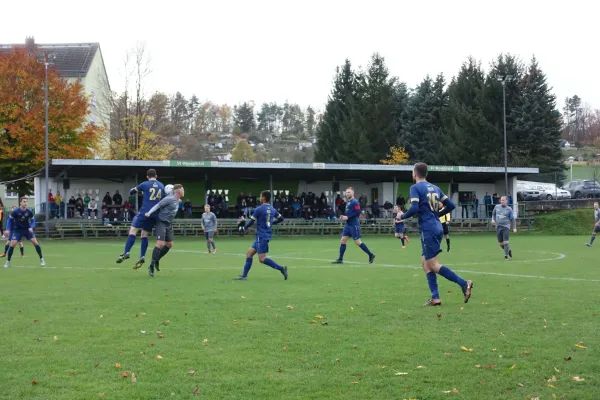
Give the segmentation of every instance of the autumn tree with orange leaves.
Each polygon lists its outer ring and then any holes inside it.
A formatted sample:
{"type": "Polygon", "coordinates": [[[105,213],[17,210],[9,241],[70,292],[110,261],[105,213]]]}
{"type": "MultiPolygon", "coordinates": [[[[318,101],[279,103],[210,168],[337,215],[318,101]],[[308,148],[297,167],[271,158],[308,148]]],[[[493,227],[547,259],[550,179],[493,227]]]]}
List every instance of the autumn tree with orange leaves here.
{"type": "Polygon", "coordinates": [[[387,165],[400,165],[408,163],[409,158],[408,154],[405,149],[401,146],[392,146],[386,159],[379,160],[381,163],[387,165]]]}
{"type": "MultiPolygon", "coordinates": [[[[23,177],[44,167],[45,157],[45,97],[44,92],[45,66],[23,49],[16,49],[7,53],[0,53],[0,178],[4,181],[23,177]]],[[[98,140],[101,128],[89,123],[87,119],[89,102],[83,91],[80,82],[69,83],[58,75],[51,65],[48,71],[49,110],[48,112],[49,130],[48,138],[50,159],[57,158],[83,159],[92,157],[98,140]]],[[[32,184],[30,180],[9,184],[9,189],[23,195],[32,194],[32,184]]]]}

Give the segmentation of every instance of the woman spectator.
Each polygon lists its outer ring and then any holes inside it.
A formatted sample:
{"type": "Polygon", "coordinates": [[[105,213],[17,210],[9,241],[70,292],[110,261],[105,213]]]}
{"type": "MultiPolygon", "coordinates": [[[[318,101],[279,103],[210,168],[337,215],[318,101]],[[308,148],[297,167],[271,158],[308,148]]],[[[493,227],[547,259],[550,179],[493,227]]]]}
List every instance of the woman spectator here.
{"type": "Polygon", "coordinates": [[[109,192],[106,192],[106,194],[103,199],[103,203],[107,205],[112,205],[112,197],[111,197],[109,192]]]}

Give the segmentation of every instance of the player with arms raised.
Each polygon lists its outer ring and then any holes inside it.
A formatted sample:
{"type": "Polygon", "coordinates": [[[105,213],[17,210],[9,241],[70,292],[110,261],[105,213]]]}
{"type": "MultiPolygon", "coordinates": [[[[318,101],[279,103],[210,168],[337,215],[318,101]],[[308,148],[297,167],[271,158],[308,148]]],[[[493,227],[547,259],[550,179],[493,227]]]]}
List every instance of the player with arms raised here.
{"type": "Polygon", "coordinates": [[[428,166],[424,163],[416,163],[413,172],[413,179],[416,183],[410,187],[410,197],[411,207],[401,218],[406,219],[417,214],[421,233],[422,251],[422,266],[426,275],[431,294],[431,299],[425,303],[425,306],[437,306],[441,305],[437,282],[437,273],[449,280],[458,284],[461,288],[464,295],[464,302],[467,303],[470,297],[473,286],[473,281],[463,279],[457,275],[450,269],[440,264],[438,260],[438,255],[442,251],[440,247],[443,236],[443,230],[439,218],[453,210],[455,206],[449,198],[436,186],[427,182],[428,166]],[[440,202],[444,207],[440,210],[440,202]]]}
{"type": "Polygon", "coordinates": [[[409,242],[408,236],[404,235],[405,226],[402,219],[402,215],[400,212],[400,207],[396,205],[393,210],[394,210],[393,222],[394,226],[395,237],[401,240],[402,248],[406,248],[405,243],[409,242]]]}
{"type": "Polygon", "coordinates": [[[257,226],[256,231],[256,239],[248,251],[247,256],[242,275],[233,279],[238,280],[246,280],[252,265],[254,255],[258,253],[259,258],[259,262],[267,265],[274,269],[279,270],[286,281],[288,278],[287,266],[280,266],[271,259],[267,257],[269,250],[269,242],[272,238],[272,226],[283,221],[283,217],[279,213],[270,203],[271,195],[271,191],[263,191],[260,195],[260,200],[261,204],[254,212],[248,223],[244,227],[245,231],[256,222],[257,226]]]}
{"type": "Polygon", "coordinates": [[[121,263],[125,260],[131,258],[129,253],[135,242],[138,231],[142,228],[141,239],[140,259],[136,263],[132,269],[139,269],[145,263],[145,256],[148,246],[148,237],[152,231],[156,223],[156,216],[145,217],[145,214],[153,207],[160,202],[165,193],[164,185],[157,180],[157,174],[155,169],[149,169],[147,172],[147,180],[129,191],[131,196],[139,192],[143,192],[143,201],[139,212],[133,220],[123,254],[119,256],[116,262],[121,263]]]}
{"type": "Polygon", "coordinates": [[[5,236],[10,237],[11,243],[7,255],[7,260],[4,266],[6,268],[10,266],[10,263],[14,249],[17,243],[21,242],[23,237],[30,241],[34,246],[40,258],[41,266],[45,266],[45,262],[42,255],[42,251],[33,231],[35,227],[35,221],[33,212],[27,208],[28,202],[27,198],[23,197],[20,201],[20,207],[13,210],[9,216],[5,233],[5,236]]]}
{"type": "Polygon", "coordinates": [[[361,213],[361,209],[358,200],[354,198],[354,190],[352,187],[348,187],[345,192],[345,196],[347,201],[345,213],[341,218],[342,220],[346,222],[343,228],[338,259],[333,262],[333,264],[342,264],[347,242],[349,237],[352,237],[356,245],[360,247],[369,257],[369,264],[373,263],[375,256],[361,240],[360,224],[359,217],[361,213]]]}

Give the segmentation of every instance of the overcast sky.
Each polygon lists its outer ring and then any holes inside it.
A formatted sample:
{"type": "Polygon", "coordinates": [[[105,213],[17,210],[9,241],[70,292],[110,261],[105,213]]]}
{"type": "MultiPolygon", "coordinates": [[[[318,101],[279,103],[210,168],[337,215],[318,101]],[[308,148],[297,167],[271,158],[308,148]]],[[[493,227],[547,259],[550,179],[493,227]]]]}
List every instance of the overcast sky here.
{"type": "Polygon", "coordinates": [[[37,43],[100,42],[112,90],[122,90],[124,55],[139,42],[144,42],[151,57],[152,73],[148,79],[147,91],[181,92],[187,96],[195,94],[202,100],[233,104],[249,100],[257,103],[288,100],[304,106],[324,107],[335,70],[348,57],[355,66],[366,66],[372,53],[378,51],[385,57],[390,72],[414,88],[427,74],[435,75],[442,71],[448,79],[456,74],[462,62],[471,54],[486,66],[499,52],[512,52],[528,62],[534,53],[553,87],[561,109],[565,97],[576,94],[595,108],[600,108],[600,56],[598,52],[600,2],[575,0],[565,1],[512,0],[498,1],[442,0],[438,1],[272,0],[161,1],[113,0],[92,2],[64,0],[47,1],[33,0],[20,2],[11,0],[1,4],[0,43],[23,43],[26,36],[34,36],[37,43]]]}

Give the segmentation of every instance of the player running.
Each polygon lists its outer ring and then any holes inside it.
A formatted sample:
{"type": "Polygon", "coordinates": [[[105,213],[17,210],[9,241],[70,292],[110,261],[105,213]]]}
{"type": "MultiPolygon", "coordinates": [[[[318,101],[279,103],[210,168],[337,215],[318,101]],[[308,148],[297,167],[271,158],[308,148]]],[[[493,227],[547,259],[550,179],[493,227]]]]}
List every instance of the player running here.
{"type": "Polygon", "coordinates": [[[496,232],[499,245],[504,250],[505,256],[505,260],[512,259],[512,251],[509,246],[509,234],[511,225],[513,225],[513,230],[515,234],[517,232],[516,221],[512,208],[507,205],[508,201],[506,196],[501,196],[501,204],[495,206],[492,213],[492,219],[491,221],[492,225],[496,225],[496,232]]]}
{"type": "Polygon", "coordinates": [[[589,243],[586,243],[586,246],[591,247],[595,239],[598,232],[600,232],[600,212],[599,203],[595,201],[594,206],[594,216],[595,222],[592,235],[589,243]]]}
{"type": "Polygon", "coordinates": [[[23,197],[20,201],[20,208],[14,209],[9,216],[5,233],[6,236],[10,238],[11,242],[7,255],[7,260],[4,266],[6,268],[10,266],[10,263],[14,249],[17,243],[21,242],[23,237],[30,241],[34,246],[40,258],[40,262],[42,267],[46,265],[42,255],[42,251],[33,231],[35,227],[35,220],[33,212],[27,208],[28,202],[27,198],[23,197]]]}
{"type": "Polygon", "coordinates": [[[347,242],[349,237],[352,237],[356,245],[360,247],[369,257],[369,264],[373,263],[375,256],[361,240],[360,225],[359,217],[361,213],[361,209],[358,200],[354,198],[354,190],[352,187],[348,187],[345,192],[346,202],[346,206],[345,215],[341,216],[341,219],[346,222],[343,229],[340,245],[339,258],[332,263],[335,264],[342,264],[347,242]]]}
{"type": "Polygon", "coordinates": [[[207,204],[204,208],[205,212],[203,213],[201,221],[206,241],[207,249],[208,249],[207,254],[216,253],[216,246],[213,238],[217,227],[217,219],[215,214],[211,212],[210,206],[207,204]]]}
{"type": "Polygon", "coordinates": [[[169,251],[173,244],[173,230],[172,223],[178,211],[180,200],[184,195],[184,189],[182,185],[178,184],[173,186],[172,193],[163,199],[144,214],[146,218],[151,218],[153,213],[158,211],[158,215],[155,219],[156,223],[156,227],[157,243],[153,251],[151,264],[149,266],[149,275],[154,278],[154,270],[160,271],[159,262],[169,251]]]}
{"type": "Polygon", "coordinates": [[[271,259],[267,257],[269,250],[269,242],[272,238],[272,225],[278,224],[284,220],[277,210],[270,204],[271,198],[271,191],[263,191],[260,195],[260,199],[261,205],[255,209],[253,215],[243,229],[246,230],[256,222],[256,238],[246,255],[246,260],[243,271],[243,274],[233,280],[246,280],[252,265],[254,255],[258,253],[259,262],[268,266],[281,272],[286,281],[288,278],[288,270],[287,266],[281,266],[271,259]]]}
{"type": "Polygon", "coordinates": [[[132,195],[142,191],[143,195],[143,201],[138,213],[133,220],[125,246],[124,253],[119,256],[115,263],[121,263],[125,260],[130,258],[130,251],[135,242],[138,231],[142,228],[141,241],[140,257],[132,269],[138,269],[144,264],[146,252],[148,247],[148,237],[151,233],[156,223],[156,217],[146,217],[145,214],[154,206],[160,202],[165,192],[163,184],[157,180],[157,174],[155,169],[149,169],[147,172],[147,178],[148,180],[131,189],[129,193],[132,195]]]}
{"type": "Polygon", "coordinates": [[[436,273],[459,285],[464,295],[464,303],[469,302],[474,282],[470,280],[464,280],[446,266],[442,266],[438,260],[438,256],[441,251],[440,246],[443,235],[443,230],[439,218],[453,210],[455,206],[449,198],[436,186],[427,182],[428,166],[424,163],[418,163],[414,166],[413,179],[416,183],[410,187],[410,197],[411,207],[401,218],[406,219],[418,214],[422,248],[422,266],[426,275],[432,298],[423,305],[428,306],[441,306],[436,273]],[[440,210],[440,203],[445,206],[440,210]]]}
{"type": "Polygon", "coordinates": [[[409,243],[408,236],[404,235],[405,226],[402,220],[400,211],[400,207],[396,205],[393,209],[394,213],[393,220],[394,227],[395,237],[401,240],[402,248],[406,248],[405,243],[409,243]]]}

